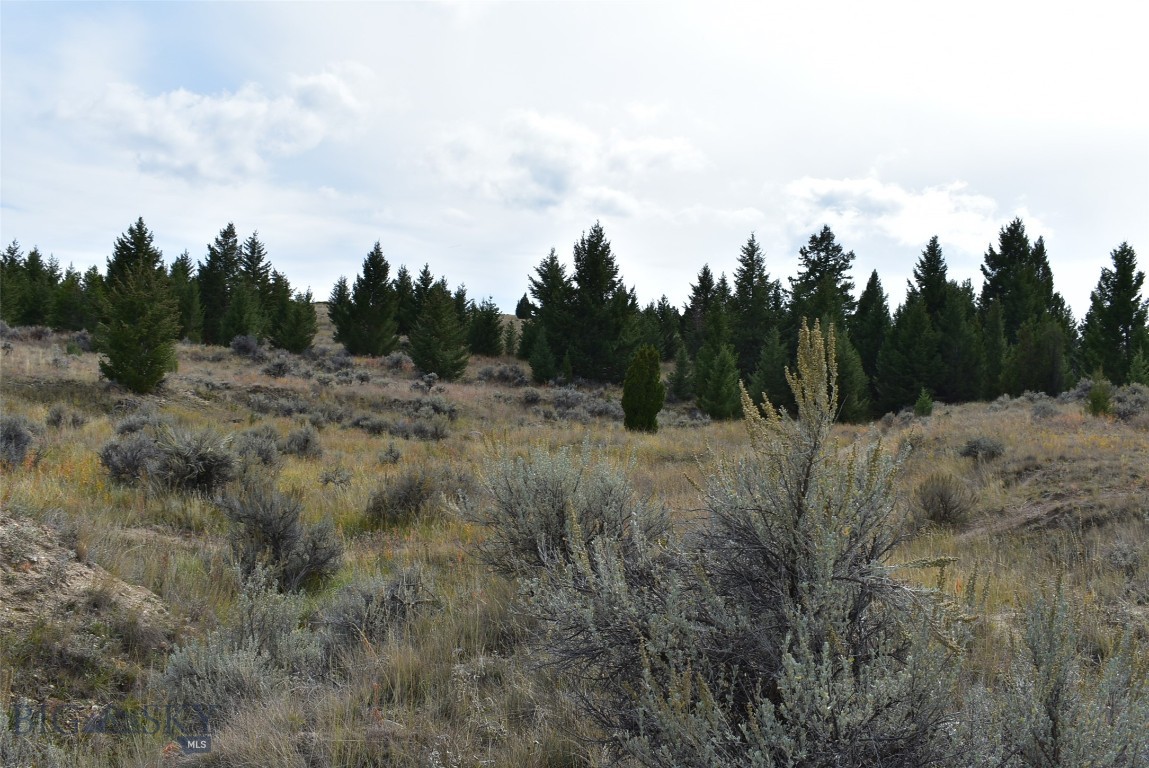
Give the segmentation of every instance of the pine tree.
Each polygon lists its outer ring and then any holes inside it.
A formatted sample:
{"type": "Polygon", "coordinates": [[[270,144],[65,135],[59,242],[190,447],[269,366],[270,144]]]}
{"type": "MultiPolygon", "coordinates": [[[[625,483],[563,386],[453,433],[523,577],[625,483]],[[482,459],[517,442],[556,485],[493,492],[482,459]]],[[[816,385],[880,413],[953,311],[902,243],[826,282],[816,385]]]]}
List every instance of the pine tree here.
{"type": "Polygon", "coordinates": [[[691,399],[695,394],[689,354],[683,341],[679,338],[672,374],[669,382],[670,394],[674,401],[681,402],[691,399]]]}
{"type": "Polygon", "coordinates": [[[708,371],[699,371],[699,379],[704,377],[705,385],[698,399],[698,407],[714,420],[725,420],[740,417],[742,410],[741,405],[738,372],[733,347],[727,344],[721,347],[713,358],[708,371]]]}
{"type": "Polygon", "coordinates": [[[1134,356],[1149,344],[1149,301],[1140,298],[1146,275],[1137,268],[1135,252],[1127,243],[1123,243],[1111,252],[1112,268],[1103,267],[1097,286],[1090,296],[1090,307],[1083,321],[1081,347],[1082,361],[1086,370],[1102,369],[1108,378],[1116,384],[1122,384],[1129,380],[1129,371],[1134,356]]]}
{"type": "Polygon", "coordinates": [[[991,245],[986,252],[981,270],[984,280],[980,300],[983,316],[994,299],[1001,303],[1003,328],[1006,340],[1010,345],[1016,343],[1019,329],[1028,320],[1045,315],[1054,305],[1053,280],[1042,237],[1032,246],[1020,217],[999,231],[998,250],[991,245]]]}
{"type": "Polygon", "coordinates": [[[770,279],[765,266],[765,256],[752,233],[747,242],[742,248],[733,277],[733,293],[729,307],[731,319],[731,337],[738,359],[739,368],[743,377],[749,377],[754,371],[767,330],[780,324],[783,318],[782,291],[779,281],[770,279]]]}
{"type": "Polygon", "coordinates": [[[680,339],[681,317],[676,307],[672,305],[664,293],[653,310],[657,323],[659,344],[657,345],[664,361],[672,359],[676,354],[680,339]]]}
{"type": "Polygon", "coordinates": [[[178,309],[162,265],[162,255],[152,247],[152,237],[140,219],[128,232],[130,236],[116,240],[118,263],[109,282],[102,314],[104,320],[98,325],[95,338],[96,348],[102,355],[99,365],[102,375],[135,392],[148,394],[161,384],[167,373],[176,369],[175,341],[178,330],[178,309]],[[142,253],[131,254],[124,243],[131,243],[131,247],[142,249],[142,253]]]}
{"type": "Polygon", "coordinates": [[[942,313],[948,293],[947,268],[938,238],[935,234],[930,240],[914,268],[913,273],[917,289],[924,302],[926,311],[935,327],[942,313]]]}
{"type": "Polygon", "coordinates": [[[459,323],[466,329],[470,319],[473,307],[473,302],[471,302],[467,296],[467,291],[465,285],[461,284],[457,288],[452,297],[459,323]]]}
{"type": "Polygon", "coordinates": [[[534,316],[535,308],[533,304],[529,300],[528,296],[525,292],[517,303],[515,309],[515,317],[521,320],[529,320],[534,316]]]}
{"type": "Polygon", "coordinates": [[[503,329],[502,342],[503,353],[509,356],[515,355],[518,347],[518,336],[516,324],[514,320],[508,319],[503,329]]]}
{"type": "Polygon", "coordinates": [[[84,294],[81,274],[69,266],[65,272],[63,278],[55,290],[52,299],[49,323],[54,330],[80,330],[84,328],[86,303],[84,294]]]}
{"type": "Polygon", "coordinates": [[[316,312],[311,291],[300,293],[296,292],[287,305],[286,310],[268,338],[275,347],[297,354],[304,352],[311,347],[318,328],[316,312]]]}
{"type": "Polygon", "coordinates": [[[21,289],[20,313],[17,318],[17,324],[27,326],[48,325],[50,318],[53,298],[60,280],[59,268],[54,258],[45,259],[37,247],[33,247],[28,253],[23,264],[23,277],[21,289]]]}
{"type": "Polygon", "coordinates": [[[472,310],[468,327],[468,338],[471,354],[491,356],[502,355],[503,347],[502,315],[499,308],[489,296],[472,310]]]}
{"type": "Polygon", "coordinates": [[[859,356],[864,371],[871,382],[876,378],[878,356],[882,345],[891,327],[891,320],[886,296],[876,269],[871,275],[858,301],[858,306],[849,324],[849,337],[859,356]]]}
{"type": "Polygon", "coordinates": [[[189,252],[185,250],[173,262],[170,269],[170,278],[173,296],[177,300],[179,323],[178,338],[198,343],[202,338],[203,316],[200,298],[198,281],[193,277],[193,266],[189,252]]]}
{"type": "Polygon", "coordinates": [[[620,350],[620,339],[628,319],[637,310],[619,276],[619,269],[601,224],[597,222],[574,246],[573,297],[573,325],[567,349],[571,356],[574,375],[597,381],[612,382],[621,380],[626,365],[625,350],[620,350]]]}
{"type": "Polygon", "coordinates": [[[928,389],[940,366],[936,334],[930,322],[924,299],[916,290],[911,290],[904,303],[895,313],[892,327],[879,354],[876,386],[879,408],[883,411],[895,411],[914,402],[923,387],[928,389]]]}
{"type": "MultiPolygon", "coordinates": [[[[546,331],[540,326],[531,323],[530,327],[534,329],[530,336],[531,341],[529,350],[528,358],[533,380],[537,383],[545,383],[556,378],[558,373],[555,358],[548,342],[546,331]]],[[[523,335],[524,341],[529,337],[525,330],[523,335]]]]}
{"type": "Polygon", "coordinates": [[[683,318],[683,336],[688,351],[692,356],[696,356],[704,343],[706,319],[710,311],[712,303],[715,299],[715,279],[708,264],[704,264],[699,272],[695,283],[690,286],[690,294],[683,318]]]}
{"type": "Polygon", "coordinates": [[[1069,368],[1067,359],[1068,351],[1063,328],[1056,318],[1047,317],[1029,319],[1019,330],[1017,343],[1008,350],[1003,367],[1002,384],[1007,393],[1017,396],[1029,391],[1055,396],[1065,389],[1068,383],[1069,368]]]}
{"type": "Polygon", "coordinates": [[[572,330],[572,307],[574,287],[564,265],[559,260],[556,252],[553,248],[535,269],[535,276],[528,276],[528,291],[534,302],[527,300],[526,305],[521,301],[517,310],[529,310],[530,316],[538,326],[545,329],[552,352],[566,354],[566,342],[572,330]]]}
{"type": "Polygon", "coordinates": [[[396,298],[389,277],[389,267],[378,240],[364,260],[362,269],[347,295],[345,279],[341,277],[334,288],[329,306],[329,315],[335,327],[335,340],[343,344],[351,355],[383,356],[392,351],[397,343],[396,298]]]}
{"type": "Polygon", "coordinates": [[[115,240],[112,255],[107,259],[106,279],[110,284],[122,279],[137,266],[154,271],[163,270],[162,254],[154,245],[154,236],[140,217],[134,224],[130,225],[126,232],[115,240]]]}
{"type": "Polygon", "coordinates": [[[219,327],[222,337],[231,340],[243,336],[250,336],[262,341],[265,335],[264,319],[255,289],[244,282],[240,282],[230,290],[229,304],[219,327]]]}
{"type": "Polygon", "coordinates": [[[271,282],[271,265],[267,258],[266,246],[260,241],[257,230],[245,241],[241,247],[238,269],[240,279],[244,281],[255,290],[257,296],[262,303],[267,297],[271,282]]]}
{"type": "Polygon", "coordinates": [[[206,260],[198,265],[197,278],[203,315],[203,339],[205,343],[219,345],[229,344],[232,338],[226,338],[222,326],[230,301],[232,288],[235,284],[239,270],[240,246],[234,224],[229,222],[209,246],[206,260]]]}
{"type": "Polygon", "coordinates": [[[846,320],[854,314],[855,304],[853,297],[854,284],[848,275],[855,257],[853,251],[847,252],[837,242],[829,226],[824,226],[819,233],[811,236],[807,245],[799,250],[799,273],[796,278],[790,278],[792,299],[791,308],[793,326],[797,328],[802,318],[812,320],[829,317],[839,328],[846,327],[846,320]]]}
{"type": "Polygon", "coordinates": [[[1139,350],[1134,356],[1131,362],[1129,372],[1127,379],[1127,383],[1133,384],[1134,383],[1149,387],[1149,355],[1144,348],[1139,350]]]}
{"type": "Polygon", "coordinates": [[[13,325],[17,325],[23,313],[26,289],[26,281],[24,255],[17,240],[13,240],[6,248],[0,261],[0,319],[13,325]]]}
{"type": "Polygon", "coordinates": [[[780,408],[791,413],[795,407],[786,377],[786,371],[790,363],[787,347],[778,328],[773,328],[768,332],[753,374],[748,384],[747,391],[753,402],[758,406],[768,402],[775,408],[780,408]]]}
{"type": "Polygon", "coordinates": [[[86,270],[83,276],[82,281],[85,303],[83,328],[91,330],[96,328],[100,320],[105,294],[105,281],[98,267],[93,265],[86,270]]]}
{"type": "Polygon", "coordinates": [[[454,381],[464,374],[469,358],[466,331],[459,321],[455,303],[449,291],[442,282],[434,284],[425,297],[420,315],[410,335],[410,355],[417,368],[425,373],[432,373],[447,381],[454,381]]]}
{"type": "Polygon", "coordinates": [[[846,334],[836,334],[836,353],[838,368],[839,411],[836,418],[845,423],[864,423],[872,417],[869,380],[865,374],[860,356],[846,334]]]}
{"type": "Polygon", "coordinates": [[[947,281],[945,288],[945,297],[940,314],[934,324],[938,345],[939,374],[933,381],[933,393],[942,400],[949,403],[967,402],[978,399],[984,390],[985,362],[979,330],[972,284],[967,280],[960,286],[953,281],[947,281]]]}
{"type": "Polygon", "coordinates": [[[403,265],[398,268],[394,282],[394,290],[396,301],[396,311],[397,333],[404,336],[409,335],[417,317],[414,283],[407,267],[403,265]]]}
{"type": "Polygon", "coordinates": [[[660,365],[661,355],[654,345],[646,345],[639,348],[632,359],[625,378],[621,403],[624,413],[624,428],[633,431],[656,432],[658,428],[657,415],[662,408],[665,401],[665,387],[662,383],[660,365]]]}
{"type": "Polygon", "coordinates": [[[412,328],[414,327],[414,323],[421,313],[425,302],[428,295],[435,284],[435,279],[429,268],[429,264],[425,263],[417,277],[413,289],[413,308],[414,312],[412,320],[412,328]]]}

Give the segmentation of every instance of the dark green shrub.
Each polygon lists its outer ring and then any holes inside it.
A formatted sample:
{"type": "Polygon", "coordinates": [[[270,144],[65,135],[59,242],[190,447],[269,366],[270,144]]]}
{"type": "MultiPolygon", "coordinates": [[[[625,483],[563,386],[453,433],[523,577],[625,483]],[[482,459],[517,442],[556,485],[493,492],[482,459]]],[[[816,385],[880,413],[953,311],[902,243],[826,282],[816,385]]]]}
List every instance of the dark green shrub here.
{"type": "Polygon", "coordinates": [[[95,341],[96,347],[102,356],[98,366],[102,375],[134,392],[149,393],[156,389],[177,366],[175,342],[179,327],[176,303],[167,285],[162,266],[155,270],[145,263],[124,272],[120,279],[114,280],[105,296],[104,314],[106,319],[98,325],[95,341]]]}
{"type": "Polygon", "coordinates": [[[627,430],[651,432],[656,432],[658,428],[657,416],[665,401],[665,387],[661,380],[660,361],[661,357],[657,349],[651,345],[643,345],[634,355],[624,381],[621,406],[624,412],[624,425],[627,430]]]}
{"type": "Polygon", "coordinates": [[[24,417],[4,415],[0,418],[0,465],[7,469],[12,469],[23,465],[29,448],[33,441],[33,426],[24,417]]]}
{"type": "Polygon", "coordinates": [[[234,524],[231,537],[232,553],[245,579],[262,566],[283,590],[292,592],[320,586],[339,570],[342,560],[343,546],[329,519],[309,528],[301,522],[302,504],[298,494],[282,494],[266,484],[249,483],[236,495],[225,496],[217,503],[234,524]]]}
{"type": "Polygon", "coordinates": [[[932,414],[934,403],[929,391],[923,387],[920,392],[919,396],[914,405],[914,414],[919,417],[926,417],[932,414]]]}
{"type": "Polygon", "coordinates": [[[1086,400],[1086,411],[1093,416],[1100,416],[1109,415],[1112,411],[1112,402],[1113,388],[1109,381],[1101,376],[1100,371],[1094,375],[1086,400]]]}
{"type": "Polygon", "coordinates": [[[976,502],[974,494],[958,479],[946,473],[938,472],[930,475],[921,482],[915,490],[914,497],[916,508],[921,517],[937,525],[949,527],[961,526],[967,522],[976,502]]]}
{"type": "Polygon", "coordinates": [[[424,468],[419,467],[409,469],[381,485],[371,496],[365,512],[368,523],[374,527],[384,528],[409,524],[426,512],[430,504],[440,493],[438,477],[424,468]]]}

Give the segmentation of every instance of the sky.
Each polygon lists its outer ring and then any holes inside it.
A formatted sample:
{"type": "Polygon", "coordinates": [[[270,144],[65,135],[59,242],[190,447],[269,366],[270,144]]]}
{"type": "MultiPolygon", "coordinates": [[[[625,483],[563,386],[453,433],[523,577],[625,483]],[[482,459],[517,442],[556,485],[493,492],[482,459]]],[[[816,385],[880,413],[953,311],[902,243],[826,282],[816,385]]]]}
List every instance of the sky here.
{"type": "Polygon", "coordinates": [[[257,230],[276,269],[323,300],[341,274],[353,279],[376,240],[393,268],[422,266],[511,313],[531,274],[552,247],[569,267],[573,244],[597,221],[603,225],[624,280],[645,304],[664,295],[681,308],[702,265],[730,275],[751,232],[764,248],[771,277],[794,277],[800,247],[826,224],[855,256],[856,294],[876,268],[894,308],[902,299],[915,262],[931,236],[938,235],[952,278],[981,285],[979,266],[1003,225],[1020,216],[1032,240],[1044,236],[1057,287],[1081,319],[1110,251],[1126,241],[1149,263],[1149,47],[1143,42],[1147,12],[1135,2],[980,2],[418,2],[0,2],[0,6],[0,241],[38,247],[67,267],[104,266],[116,237],[142,216],[168,262],[186,249],[200,261],[216,234],[232,221],[243,239],[257,230]]]}

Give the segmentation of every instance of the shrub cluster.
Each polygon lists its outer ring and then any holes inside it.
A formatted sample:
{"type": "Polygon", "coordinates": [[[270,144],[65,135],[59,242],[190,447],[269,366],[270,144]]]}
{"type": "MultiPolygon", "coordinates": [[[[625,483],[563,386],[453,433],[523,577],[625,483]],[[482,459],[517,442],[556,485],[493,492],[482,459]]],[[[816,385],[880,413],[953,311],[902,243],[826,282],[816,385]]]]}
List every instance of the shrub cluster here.
{"type": "Polygon", "coordinates": [[[232,553],[241,572],[247,579],[259,568],[265,568],[282,590],[294,592],[319,586],[337,572],[342,562],[343,546],[330,520],[326,519],[314,526],[305,526],[301,520],[302,502],[298,494],[282,494],[264,483],[247,483],[238,494],[225,496],[219,500],[219,506],[234,524],[231,537],[232,553]]]}
{"type": "Polygon", "coordinates": [[[966,458],[972,458],[979,461],[990,461],[1001,457],[1004,453],[1004,444],[997,439],[982,436],[968,440],[959,451],[959,455],[966,458]]]}
{"type": "Polygon", "coordinates": [[[319,624],[325,631],[323,642],[326,656],[335,656],[367,643],[377,644],[387,639],[390,632],[403,626],[435,604],[433,584],[427,574],[419,567],[412,567],[388,578],[375,578],[343,587],[320,615],[319,624]]]}
{"type": "Polygon", "coordinates": [[[480,369],[477,375],[477,379],[482,382],[493,382],[515,387],[526,387],[530,382],[530,376],[521,366],[513,364],[501,364],[496,366],[485,366],[480,369]]]}
{"type": "Polygon", "coordinates": [[[57,403],[51,407],[45,419],[45,423],[48,427],[58,429],[69,427],[73,429],[78,429],[84,426],[88,420],[86,416],[61,404],[57,403]]]}
{"type": "Polygon", "coordinates": [[[440,476],[422,467],[413,467],[382,483],[371,496],[365,511],[366,519],[372,527],[385,528],[409,524],[428,512],[431,503],[441,495],[440,476]]]}
{"type": "Polygon", "coordinates": [[[6,469],[11,469],[23,465],[29,448],[33,441],[34,427],[25,417],[6,415],[0,416],[0,465],[6,469]]]}
{"type": "Polygon", "coordinates": [[[967,522],[974,507],[976,499],[974,495],[958,478],[943,472],[935,472],[924,479],[917,487],[914,494],[915,505],[919,514],[922,518],[940,526],[953,527],[961,526],[967,522]]]}

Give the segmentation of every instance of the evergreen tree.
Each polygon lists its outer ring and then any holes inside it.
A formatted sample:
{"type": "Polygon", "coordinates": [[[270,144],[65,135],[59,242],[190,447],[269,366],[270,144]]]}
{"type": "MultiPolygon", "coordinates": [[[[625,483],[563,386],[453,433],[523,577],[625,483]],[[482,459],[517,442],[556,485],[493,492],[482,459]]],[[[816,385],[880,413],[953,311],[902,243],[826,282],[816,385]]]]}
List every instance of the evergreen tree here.
{"type": "Polygon", "coordinates": [[[112,254],[107,261],[106,280],[111,284],[124,278],[126,274],[137,266],[154,271],[163,271],[162,253],[154,245],[154,236],[140,217],[134,224],[130,225],[126,232],[115,240],[112,254]]]}
{"type": "Polygon", "coordinates": [[[302,353],[311,347],[318,328],[316,312],[311,291],[308,290],[302,293],[295,293],[286,307],[285,311],[268,338],[274,346],[296,354],[302,353]]]}
{"type": "Polygon", "coordinates": [[[731,310],[731,336],[741,374],[748,378],[755,369],[767,329],[775,326],[781,321],[782,301],[780,283],[770,279],[765,267],[765,255],[752,233],[746,244],[742,247],[735,272],[731,310]]]}
{"type": "Polygon", "coordinates": [[[245,241],[241,247],[238,269],[240,279],[256,290],[255,294],[262,304],[266,301],[271,284],[271,265],[267,258],[266,248],[260,240],[256,231],[245,241]]]}
{"type": "Polygon", "coordinates": [[[876,269],[871,275],[858,301],[858,305],[849,325],[849,337],[860,358],[864,372],[871,381],[876,378],[878,355],[891,326],[891,320],[886,296],[876,269]]]}
{"type": "Polygon", "coordinates": [[[1000,301],[993,300],[986,311],[981,336],[981,347],[983,351],[984,371],[982,397],[987,400],[992,400],[1004,393],[1003,378],[1003,371],[1008,347],[1005,337],[1004,317],[1000,301]]]}
{"type": "Polygon", "coordinates": [[[116,240],[118,250],[125,241],[144,249],[144,253],[131,254],[125,249],[116,255],[122,259],[112,273],[116,276],[109,281],[102,314],[104,318],[97,328],[95,339],[97,349],[102,355],[99,365],[101,374],[134,392],[145,393],[153,391],[164,379],[167,373],[176,369],[175,341],[178,330],[178,309],[170,290],[158,251],[153,251],[151,234],[140,219],[128,232],[130,236],[116,240]]]}
{"type": "Polygon", "coordinates": [[[469,357],[467,346],[466,330],[459,321],[456,306],[451,294],[443,282],[435,283],[424,298],[422,309],[410,336],[410,355],[417,368],[425,373],[434,373],[444,380],[453,381],[459,378],[465,371],[469,357]]]}
{"type": "MultiPolygon", "coordinates": [[[[456,309],[456,314],[460,324],[466,329],[470,320],[473,304],[467,297],[467,291],[465,285],[461,284],[454,293],[452,298],[456,309]]],[[[444,283],[446,278],[443,278],[444,283]]]]}
{"type": "Polygon", "coordinates": [[[679,338],[673,370],[669,382],[670,394],[674,401],[681,402],[691,399],[694,395],[693,379],[689,355],[684,342],[679,338]]]}
{"type": "Polygon", "coordinates": [[[91,330],[96,328],[100,320],[105,294],[105,281],[98,267],[93,265],[86,270],[83,276],[82,281],[85,303],[83,328],[91,330]]]}
{"type": "Polygon", "coordinates": [[[953,281],[947,281],[941,312],[934,325],[938,343],[939,374],[933,382],[933,393],[943,401],[951,403],[965,402],[978,399],[984,388],[984,356],[979,331],[972,284],[967,280],[960,286],[953,281]]]}
{"type": "Polygon", "coordinates": [[[240,336],[250,336],[262,341],[265,335],[265,324],[256,289],[245,282],[239,282],[230,292],[228,307],[220,324],[220,332],[222,337],[230,340],[240,336]]]}
{"type": "Polygon", "coordinates": [[[179,324],[178,338],[199,343],[202,334],[203,318],[198,281],[194,278],[192,261],[189,253],[186,249],[173,262],[170,268],[170,278],[173,295],[177,303],[179,324]]]}
{"type": "Polygon", "coordinates": [[[565,354],[573,323],[572,308],[574,286],[566,271],[566,267],[559,260],[556,252],[553,248],[535,269],[535,276],[528,277],[528,291],[534,302],[527,301],[534,322],[544,329],[552,354],[565,354]]]}
{"type": "MultiPolygon", "coordinates": [[[[528,358],[533,380],[537,383],[545,383],[556,378],[558,372],[554,354],[549,345],[545,328],[531,323],[530,326],[535,330],[530,335],[531,343],[528,358]]],[[[524,340],[529,337],[524,330],[524,340]]]]}
{"type": "Polygon", "coordinates": [[[53,298],[60,280],[59,268],[53,257],[45,260],[37,247],[32,247],[23,263],[23,277],[21,287],[20,311],[16,324],[26,326],[47,325],[50,321],[53,298]]]}
{"type": "Polygon", "coordinates": [[[1134,384],[1134,383],[1149,387],[1149,356],[1145,349],[1141,349],[1134,355],[1130,365],[1129,373],[1127,379],[1127,383],[1134,384]]]}
{"type": "Polygon", "coordinates": [[[714,420],[725,420],[740,417],[742,412],[741,405],[738,372],[733,347],[727,343],[721,347],[713,358],[707,371],[699,371],[699,378],[704,378],[705,385],[699,396],[698,403],[699,408],[714,420]]]}
{"type": "Polygon", "coordinates": [[[986,252],[981,270],[984,280],[980,301],[984,313],[993,300],[1001,301],[1005,338],[1010,345],[1016,343],[1019,329],[1028,320],[1045,315],[1054,304],[1054,295],[1052,273],[1047,260],[1043,238],[1031,246],[1021,219],[1017,218],[999,231],[998,251],[991,245],[986,252]]]}
{"type": "Polygon", "coordinates": [[[1086,370],[1101,369],[1113,383],[1122,384],[1129,380],[1129,371],[1133,358],[1149,345],[1149,301],[1140,298],[1146,275],[1137,268],[1135,252],[1127,243],[1123,243],[1111,252],[1112,268],[1103,267],[1097,286],[1090,296],[1090,307],[1084,318],[1081,345],[1082,360],[1086,370]]]}
{"type": "Polygon", "coordinates": [[[472,310],[468,330],[468,338],[471,354],[493,356],[501,355],[503,350],[503,335],[501,310],[489,296],[472,310]]]}
{"type": "Polygon", "coordinates": [[[930,240],[914,268],[913,273],[917,289],[924,302],[926,311],[935,327],[942,313],[948,293],[947,268],[939,241],[935,234],[930,240]]]}
{"type": "Polygon", "coordinates": [[[840,421],[848,423],[863,423],[871,418],[871,406],[869,381],[865,374],[860,356],[850,341],[848,334],[835,334],[836,354],[838,369],[838,386],[839,410],[837,417],[840,421]]]}
{"type": "Polygon", "coordinates": [[[86,305],[81,274],[70,266],[65,272],[62,280],[56,287],[52,299],[49,323],[54,330],[70,330],[74,331],[84,329],[86,318],[86,305]]]}
{"type": "Polygon", "coordinates": [[[755,404],[762,405],[768,402],[776,409],[781,408],[791,413],[795,406],[786,376],[786,371],[790,361],[787,346],[778,328],[773,328],[768,331],[753,374],[748,385],[748,393],[755,404]]]}
{"type": "Polygon", "coordinates": [[[397,333],[404,336],[409,335],[417,317],[414,283],[406,266],[402,265],[398,269],[394,282],[394,289],[396,304],[397,333]]]}
{"type": "Polygon", "coordinates": [[[209,245],[206,260],[198,265],[197,279],[203,316],[203,339],[206,344],[228,345],[232,338],[226,338],[222,325],[229,306],[232,288],[238,276],[240,259],[240,246],[234,224],[229,222],[209,245]]]}
{"type": "Polygon", "coordinates": [[[715,279],[708,264],[704,264],[699,272],[695,283],[690,286],[691,291],[683,317],[683,337],[690,355],[696,356],[704,343],[706,320],[715,297],[715,279]]]}
{"type": "Polygon", "coordinates": [[[425,263],[417,277],[413,289],[413,307],[414,311],[412,327],[421,313],[427,297],[436,282],[429,268],[429,264],[425,263]]]}
{"type": "Polygon", "coordinates": [[[725,347],[732,347],[729,321],[724,302],[714,299],[710,304],[704,327],[704,341],[695,359],[694,372],[694,383],[697,395],[700,399],[711,388],[710,377],[716,369],[718,356],[725,347]]]}
{"type": "Polygon", "coordinates": [[[383,356],[392,351],[397,343],[396,298],[389,279],[389,267],[378,240],[364,260],[362,270],[352,285],[348,299],[335,295],[339,288],[339,283],[333,292],[329,315],[336,327],[336,341],[342,343],[351,355],[383,356]]]}
{"type": "Polygon", "coordinates": [[[512,356],[516,354],[518,345],[518,334],[516,324],[514,320],[508,319],[505,324],[502,334],[502,348],[505,355],[512,356]]]}
{"type": "Polygon", "coordinates": [[[574,269],[572,280],[575,288],[573,305],[575,322],[567,349],[571,356],[574,374],[596,381],[617,381],[621,379],[626,360],[619,360],[619,341],[627,319],[633,309],[627,297],[627,292],[620,279],[618,267],[601,224],[596,222],[589,232],[584,234],[574,246],[574,269]]]}
{"type": "Polygon", "coordinates": [[[1017,343],[1008,350],[1003,368],[1003,384],[1005,391],[1014,396],[1020,395],[1027,391],[1041,392],[1054,397],[1065,389],[1068,383],[1069,369],[1067,357],[1068,351],[1063,327],[1055,318],[1047,316],[1039,318],[1030,318],[1019,330],[1017,343]]]}
{"type": "Polygon", "coordinates": [[[937,337],[930,322],[924,299],[917,291],[911,290],[904,303],[895,313],[892,327],[879,354],[876,388],[879,408],[883,411],[895,411],[916,401],[922,389],[934,381],[939,365],[937,337]]]}
{"type": "Polygon", "coordinates": [[[829,226],[824,226],[820,232],[810,237],[807,245],[799,250],[799,272],[796,278],[790,278],[792,299],[791,308],[793,326],[797,328],[802,318],[813,320],[820,318],[829,318],[840,328],[846,327],[846,320],[854,314],[855,304],[853,297],[854,284],[848,275],[855,257],[853,251],[847,252],[837,242],[829,226]]]}
{"type": "Polygon", "coordinates": [[[521,320],[526,320],[531,319],[534,315],[535,306],[530,301],[527,294],[525,293],[516,304],[515,313],[515,317],[521,320]]]}
{"type": "Polygon", "coordinates": [[[681,317],[676,307],[672,305],[664,293],[654,308],[654,315],[657,323],[658,333],[658,347],[663,360],[671,360],[676,354],[680,339],[681,317]]]}
{"type": "Polygon", "coordinates": [[[657,415],[662,408],[665,400],[665,388],[661,380],[660,361],[662,356],[654,345],[646,345],[639,348],[632,359],[625,378],[621,403],[624,413],[624,427],[628,430],[635,431],[656,432],[658,428],[657,415]]]}
{"type": "Polygon", "coordinates": [[[24,256],[17,240],[13,240],[6,248],[0,261],[0,319],[12,325],[19,324],[25,300],[26,282],[24,256]]]}
{"type": "Polygon", "coordinates": [[[345,276],[340,276],[333,288],[327,303],[329,319],[334,327],[333,337],[335,342],[347,346],[348,340],[352,334],[353,316],[353,311],[350,288],[345,276]]]}

